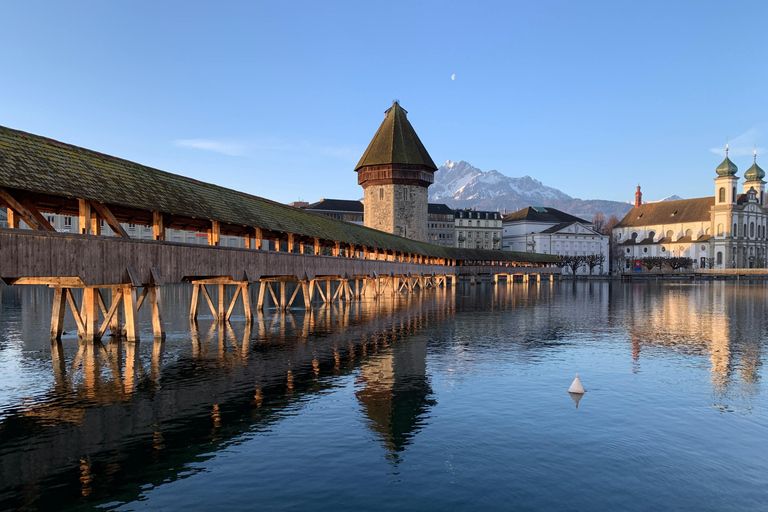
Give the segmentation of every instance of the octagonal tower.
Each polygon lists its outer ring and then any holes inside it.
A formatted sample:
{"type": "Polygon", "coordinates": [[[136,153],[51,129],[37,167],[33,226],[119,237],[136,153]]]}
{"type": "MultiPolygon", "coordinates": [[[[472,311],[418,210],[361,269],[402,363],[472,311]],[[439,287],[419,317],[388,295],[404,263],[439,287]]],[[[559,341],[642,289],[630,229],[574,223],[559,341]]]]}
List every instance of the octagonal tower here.
{"type": "Polygon", "coordinates": [[[358,182],[364,189],[364,225],[369,227],[415,240],[428,241],[427,225],[428,187],[434,182],[434,173],[437,168],[407,118],[407,113],[396,100],[385,113],[385,118],[355,169],[358,174],[358,182]]]}

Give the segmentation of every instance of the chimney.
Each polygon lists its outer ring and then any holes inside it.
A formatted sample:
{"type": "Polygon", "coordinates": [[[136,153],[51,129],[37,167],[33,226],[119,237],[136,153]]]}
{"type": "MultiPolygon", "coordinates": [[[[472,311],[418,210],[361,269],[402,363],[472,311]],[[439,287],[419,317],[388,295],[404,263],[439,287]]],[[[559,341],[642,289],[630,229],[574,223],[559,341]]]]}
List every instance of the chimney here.
{"type": "Polygon", "coordinates": [[[642,197],[641,188],[638,184],[637,189],[637,190],[635,194],[635,207],[639,207],[642,203],[642,197]]]}

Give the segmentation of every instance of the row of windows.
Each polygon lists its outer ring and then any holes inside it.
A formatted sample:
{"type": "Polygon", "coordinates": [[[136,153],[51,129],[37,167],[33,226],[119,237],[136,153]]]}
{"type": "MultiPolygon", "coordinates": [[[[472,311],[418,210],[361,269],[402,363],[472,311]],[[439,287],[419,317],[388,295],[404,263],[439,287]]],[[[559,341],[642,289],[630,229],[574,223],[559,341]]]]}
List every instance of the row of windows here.
{"type": "MultiPolygon", "coordinates": [[[[489,221],[487,220],[482,221],[480,220],[472,221],[474,220],[467,220],[467,226],[472,227],[472,226],[483,227],[489,227],[489,221]],[[475,224],[472,223],[475,222],[475,224]]],[[[501,221],[491,221],[490,227],[501,227],[501,221]]],[[[459,226],[464,226],[464,220],[460,219],[459,218],[458,223],[459,226]]]]}

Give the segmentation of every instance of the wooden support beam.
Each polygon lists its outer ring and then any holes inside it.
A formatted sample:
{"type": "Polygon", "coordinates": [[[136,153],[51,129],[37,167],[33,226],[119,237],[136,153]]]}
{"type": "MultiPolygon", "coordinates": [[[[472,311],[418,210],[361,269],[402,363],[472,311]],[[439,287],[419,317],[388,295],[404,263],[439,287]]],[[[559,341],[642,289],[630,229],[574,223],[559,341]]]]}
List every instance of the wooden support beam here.
{"type": "Polygon", "coordinates": [[[106,222],[111,228],[116,236],[124,238],[131,238],[117,220],[112,212],[105,204],[95,201],[90,201],[90,204],[106,222]]]}
{"type": "Polygon", "coordinates": [[[158,211],[153,211],[153,236],[154,240],[162,241],[166,240],[166,230],[163,213],[158,211]]]}
{"type": "Polygon", "coordinates": [[[263,237],[263,232],[261,228],[254,228],[254,249],[256,250],[260,250],[262,249],[263,237]]]}
{"type": "Polygon", "coordinates": [[[276,296],[273,289],[272,290],[271,284],[270,282],[266,282],[267,286],[267,288],[269,291],[272,298],[274,304],[279,308],[281,305],[276,296]]]}
{"type": "Polygon", "coordinates": [[[259,291],[257,301],[257,311],[263,311],[264,298],[265,292],[265,282],[261,281],[260,282],[259,291]]]}
{"type": "Polygon", "coordinates": [[[215,246],[220,246],[220,221],[211,220],[211,228],[208,229],[207,233],[207,237],[208,245],[215,246]]]}
{"type": "Polygon", "coordinates": [[[333,256],[335,257],[339,257],[340,255],[340,249],[341,243],[337,241],[335,243],[334,241],[333,256]]]}
{"type": "Polygon", "coordinates": [[[242,291],[241,286],[238,284],[233,297],[230,302],[225,315],[225,320],[228,321],[232,313],[237,302],[239,296],[242,291]]]}
{"type": "Polygon", "coordinates": [[[138,316],[138,310],[136,292],[136,287],[130,285],[122,286],[123,307],[125,320],[125,328],[124,330],[127,341],[139,341],[138,316]]]}
{"type": "Polygon", "coordinates": [[[91,210],[91,216],[90,225],[91,233],[95,235],[101,235],[101,223],[99,218],[97,212],[91,210]]]}
{"type": "Polygon", "coordinates": [[[51,322],[51,329],[50,333],[52,341],[60,340],[63,332],[63,324],[66,306],[66,295],[65,288],[58,287],[54,289],[54,294],[52,315],[51,322]]]}
{"type": "Polygon", "coordinates": [[[81,316],[85,328],[80,337],[87,341],[94,341],[98,340],[97,334],[99,329],[98,324],[99,317],[98,314],[98,304],[96,296],[98,290],[91,287],[87,287],[83,289],[83,303],[81,311],[81,316]]]}
{"type": "Polygon", "coordinates": [[[90,234],[91,206],[91,202],[85,199],[79,198],[78,199],[79,212],[78,217],[78,228],[80,234],[90,234]]]}
{"type": "Polygon", "coordinates": [[[201,284],[194,283],[191,301],[190,310],[189,316],[190,322],[194,322],[197,318],[198,315],[199,295],[201,284]]]}
{"type": "Polygon", "coordinates": [[[116,329],[112,327],[114,323],[114,319],[118,313],[119,307],[122,301],[122,292],[118,289],[117,293],[112,292],[111,304],[110,309],[104,314],[105,318],[100,328],[99,327],[98,337],[101,338],[105,333],[108,326],[114,335],[116,333],[116,329]]]}
{"type": "Polygon", "coordinates": [[[164,323],[163,321],[161,297],[159,286],[150,286],[146,289],[149,289],[148,296],[151,312],[154,337],[156,338],[165,339],[164,323]]]}
{"type": "Polygon", "coordinates": [[[300,283],[304,300],[305,309],[310,311],[311,307],[311,298],[310,298],[308,282],[306,280],[302,280],[300,283]]]}
{"type": "Polygon", "coordinates": [[[201,289],[208,305],[215,322],[217,322],[217,312],[209,293],[205,284],[201,285],[201,289]]]}
{"type": "Polygon", "coordinates": [[[287,250],[288,253],[293,253],[295,248],[294,238],[294,234],[293,233],[289,233],[288,235],[287,250]]]}
{"type": "Polygon", "coordinates": [[[250,292],[250,286],[248,282],[240,283],[241,291],[241,296],[243,304],[244,311],[246,319],[246,328],[250,328],[249,327],[253,321],[253,317],[249,294],[250,292]]]}
{"type": "Polygon", "coordinates": [[[320,255],[321,253],[321,249],[320,242],[319,238],[315,237],[314,240],[314,255],[320,255]]]}
{"type": "Polygon", "coordinates": [[[70,288],[64,288],[64,292],[66,295],[67,300],[69,304],[78,328],[78,333],[85,332],[86,328],[80,313],[80,309],[77,305],[74,299],[74,296],[70,288]]]}
{"type": "Polygon", "coordinates": [[[292,294],[290,299],[287,304],[286,309],[289,309],[302,286],[298,285],[297,285],[292,294]]]}
{"type": "Polygon", "coordinates": [[[226,285],[222,284],[218,284],[218,308],[216,316],[218,321],[223,321],[225,318],[225,303],[226,285]]]}
{"type": "Polygon", "coordinates": [[[286,282],[281,280],[280,285],[280,303],[279,305],[280,309],[288,309],[288,305],[286,302],[286,282]]]}
{"type": "Polygon", "coordinates": [[[20,201],[15,198],[4,188],[0,186],[0,198],[10,207],[7,209],[8,215],[8,223],[10,227],[19,228],[19,215],[33,229],[41,231],[55,231],[54,229],[31,202],[23,200],[20,201]]]}

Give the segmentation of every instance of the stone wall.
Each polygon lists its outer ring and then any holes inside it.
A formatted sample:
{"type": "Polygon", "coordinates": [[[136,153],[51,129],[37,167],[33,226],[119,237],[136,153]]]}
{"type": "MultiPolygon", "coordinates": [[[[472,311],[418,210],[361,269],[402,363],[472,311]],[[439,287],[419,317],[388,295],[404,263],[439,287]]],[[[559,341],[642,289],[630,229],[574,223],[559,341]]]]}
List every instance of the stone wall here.
{"type": "Polygon", "coordinates": [[[364,198],[364,211],[365,226],[380,230],[411,239],[427,242],[428,194],[427,188],[416,185],[388,185],[373,185],[366,187],[364,198]]]}

